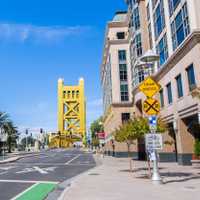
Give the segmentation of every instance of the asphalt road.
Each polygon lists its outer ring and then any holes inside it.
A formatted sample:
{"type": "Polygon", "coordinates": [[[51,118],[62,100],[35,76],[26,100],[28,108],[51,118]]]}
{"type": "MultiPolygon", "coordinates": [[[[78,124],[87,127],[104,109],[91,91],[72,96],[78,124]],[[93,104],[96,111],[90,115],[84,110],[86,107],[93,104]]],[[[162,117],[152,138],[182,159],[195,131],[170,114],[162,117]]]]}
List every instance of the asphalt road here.
{"type": "Polygon", "coordinates": [[[16,199],[16,196],[28,189],[35,184],[40,183],[52,183],[58,184],[86,171],[91,168],[95,167],[96,164],[91,153],[85,152],[75,149],[68,150],[56,149],[58,150],[53,150],[45,152],[40,155],[21,159],[13,163],[4,164],[0,164],[0,200],[16,199]]]}

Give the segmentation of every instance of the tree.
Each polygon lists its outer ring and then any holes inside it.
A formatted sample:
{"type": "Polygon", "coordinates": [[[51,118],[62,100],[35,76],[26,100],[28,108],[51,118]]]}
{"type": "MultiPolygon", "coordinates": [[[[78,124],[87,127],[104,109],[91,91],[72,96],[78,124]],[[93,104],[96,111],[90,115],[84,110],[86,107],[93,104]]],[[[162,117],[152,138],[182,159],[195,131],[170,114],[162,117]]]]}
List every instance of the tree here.
{"type": "Polygon", "coordinates": [[[32,138],[34,137],[29,136],[27,137],[22,138],[21,142],[20,142],[24,150],[26,147],[26,142],[27,144],[28,145],[34,146],[35,144],[36,139],[32,138]]]}
{"type": "Polygon", "coordinates": [[[16,140],[18,136],[17,133],[18,133],[17,128],[18,127],[15,127],[13,123],[10,119],[7,113],[3,112],[0,112],[0,127],[2,132],[7,135],[7,142],[6,142],[8,147],[8,151],[10,154],[13,145],[16,145],[16,140]]]}
{"type": "Polygon", "coordinates": [[[3,125],[8,121],[9,121],[9,119],[8,114],[0,111],[0,127],[1,129],[3,125]]]}
{"type": "Polygon", "coordinates": [[[95,138],[95,134],[99,132],[103,132],[104,131],[103,124],[103,120],[101,116],[100,118],[99,118],[91,123],[90,129],[92,134],[92,138],[95,138]]]}
{"type": "Polygon", "coordinates": [[[7,135],[7,140],[8,152],[11,153],[12,147],[16,145],[16,140],[18,137],[17,132],[18,134],[17,127],[15,127],[12,121],[8,121],[4,123],[2,127],[3,127],[4,133],[8,134],[7,135]]]}
{"type": "Polygon", "coordinates": [[[92,143],[93,146],[97,148],[97,146],[98,148],[100,143],[98,138],[93,138],[92,143]]]}
{"type": "Polygon", "coordinates": [[[192,90],[192,97],[197,98],[200,100],[200,87],[198,88],[194,88],[196,89],[192,90]]]}
{"type": "Polygon", "coordinates": [[[120,128],[116,130],[114,134],[116,142],[124,142],[127,144],[127,148],[129,157],[130,157],[130,148],[133,143],[134,145],[134,141],[144,136],[144,134],[148,132],[149,130],[149,128],[147,120],[145,118],[139,117],[141,118],[135,118],[131,120],[130,120],[119,127],[120,128]]]}
{"type": "MultiPolygon", "coordinates": [[[[150,132],[149,123],[148,124],[148,119],[143,117],[139,117],[137,118],[135,117],[122,125],[115,131],[114,136],[116,141],[121,143],[124,142],[127,144],[127,148],[129,157],[131,157],[130,150],[131,145],[134,144],[134,141],[143,137],[144,137],[144,135],[150,132]]],[[[166,127],[164,123],[161,119],[158,119],[157,132],[164,132],[166,129],[166,127]]],[[[130,159],[130,168],[132,172],[132,167],[131,160],[133,159],[130,159]]]]}

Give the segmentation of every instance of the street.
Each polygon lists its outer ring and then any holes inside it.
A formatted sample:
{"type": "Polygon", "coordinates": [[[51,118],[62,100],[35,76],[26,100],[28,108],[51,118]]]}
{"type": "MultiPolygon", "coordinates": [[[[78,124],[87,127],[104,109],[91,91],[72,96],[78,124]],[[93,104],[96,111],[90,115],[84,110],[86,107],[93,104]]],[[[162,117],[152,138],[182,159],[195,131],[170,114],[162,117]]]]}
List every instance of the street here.
{"type": "MultiPolygon", "coordinates": [[[[13,163],[5,164],[0,165],[0,200],[19,199],[24,199],[22,196],[26,195],[26,191],[37,193],[33,190],[40,189],[45,186],[46,191],[50,192],[56,185],[92,168],[96,165],[91,153],[84,152],[80,150],[76,149],[66,150],[58,149],[48,151],[41,154],[40,155],[21,159],[13,163]]],[[[34,199],[34,196],[31,198],[34,199]]]]}

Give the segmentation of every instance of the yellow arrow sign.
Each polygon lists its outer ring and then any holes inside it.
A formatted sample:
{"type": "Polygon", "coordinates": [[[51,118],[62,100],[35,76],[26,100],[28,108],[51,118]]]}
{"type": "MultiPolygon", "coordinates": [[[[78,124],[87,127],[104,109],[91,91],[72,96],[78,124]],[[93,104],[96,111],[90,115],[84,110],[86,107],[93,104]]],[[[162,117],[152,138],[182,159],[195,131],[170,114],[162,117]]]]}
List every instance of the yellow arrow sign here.
{"type": "Polygon", "coordinates": [[[160,104],[158,100],[151,98],[149,98],[145,100],[143,104],[143,110],[147,113],[145,114],[152,115],[157,115],[159,113],[160,109],[160,104]]]}
{"type": "Polygon", "coordinates": [[[140,91],[141,91],[148,97],[152,97],[160,90],[161,86],[157,83],[150,77],[149,77],[143,81],[140,85],[139,87],[140,91]]]}

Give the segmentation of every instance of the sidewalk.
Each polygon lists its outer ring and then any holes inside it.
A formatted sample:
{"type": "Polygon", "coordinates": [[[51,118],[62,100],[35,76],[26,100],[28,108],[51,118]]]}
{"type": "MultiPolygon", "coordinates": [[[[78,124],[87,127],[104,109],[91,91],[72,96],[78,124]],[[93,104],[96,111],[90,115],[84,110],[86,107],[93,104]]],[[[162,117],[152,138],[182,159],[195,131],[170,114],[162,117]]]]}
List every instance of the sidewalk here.
{"type": "Polygon", "coordinates": [[[148,172],[146,168],[147,168],[147,164],[144,162],[134,161],[135,170],[134,174],[129,172],[129,164],[128,160],[123,158],[119,158],[105,157],[103,160],[101,165],[78,177],[71,183],[71,187],[67,188],[63,194],[63,198],[59,198],[62,200],[128,200],[132,199],[147,200],[196,200],[200,198],[200,167],[184,166],[179,166],[175,163],[160,163],[160,171],[163,178],[164,184],[162,185],[153,185],[151,181],[147,176],[148,172]]]}
{"type": "Polygon", "coordinates": [[[17,153],[11,153],[6,155],[4,161],[2,155],[0,159],[0,164],[5,164],[7,163],[16,161],[22,158],[34,156],[41,154],[41,152],[21,152],[17,153]]]}

